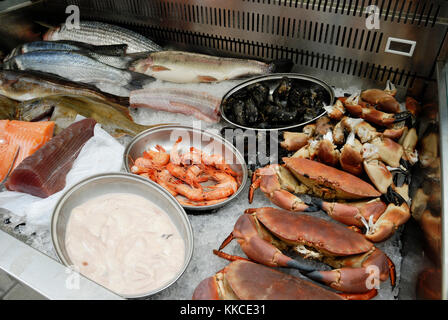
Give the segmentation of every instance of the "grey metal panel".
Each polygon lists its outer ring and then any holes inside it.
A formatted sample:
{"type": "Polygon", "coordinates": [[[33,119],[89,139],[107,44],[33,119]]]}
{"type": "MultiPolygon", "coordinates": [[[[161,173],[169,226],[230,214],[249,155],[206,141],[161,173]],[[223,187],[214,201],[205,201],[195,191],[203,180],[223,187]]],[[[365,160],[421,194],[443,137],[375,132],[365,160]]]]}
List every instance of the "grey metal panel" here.
{"type": "Polygon", "coordinates": [[[297,69],[302,67],[330,71],[380,82],[391,80],[398,86],[406,87],[410,86],[415,76],[427,78],[431,76],[435,62],[447,30],[448,7],[446,1],[434,0],[422,0],[418,1],[402,0],[245,0],[212,1],[208,0],[155,0],[151,1],[137,0],[112,1],[108,0],[67,0],[47,2],[49,6],[61,10],[68,4],[78,5],[84,18],[114,22],[130,26],[158,41],[184,45],[197,50],[213,50],[217,53],[221,53],[269,59],[284,57],[293,58],[297,69]],[[410,57],[384,52],[388,37],[401,38],[417,42],[414,55],[410,57]],[[380,8],[380,30],[368,30],[365,25],[366,17],[365,8],[372,3],[380,8]]]}
{"type": "Polygon", "coordinates": [[[0,230],[0,269],[17,279],[40,294],[49,299],[93,300],[104,299],[122,300],[122,298],[79,274],[79,287],[71,289],[66,285],[69,274],[66,267],[56,261],[32,248],[21,241],[6,233],[0,230]]]}
{"type": "Polygon", "coordinates": [[[440,136],[440,146],[441,168],[441,177],[442,195],[444,195],[442,198],[442,249],[441,257],[442,281],[442,299],[448,299],[448,237],[444,236],[448,233],[448,220],[446,217],[448,209],[448,197],[446,196],[448,183],[448,102],[448,89],[447,85],[448,75],[448,64],[445,62],[439,62],[437,66],[438,87],[439,97],[440,136]]]}

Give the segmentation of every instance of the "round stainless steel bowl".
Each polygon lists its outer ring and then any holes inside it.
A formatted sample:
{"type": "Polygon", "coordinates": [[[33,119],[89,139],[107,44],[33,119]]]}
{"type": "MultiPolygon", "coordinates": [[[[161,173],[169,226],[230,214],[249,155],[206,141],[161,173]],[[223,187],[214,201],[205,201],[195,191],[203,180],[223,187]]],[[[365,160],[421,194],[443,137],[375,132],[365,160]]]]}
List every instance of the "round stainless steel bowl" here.
{"type": "Polygon", "coordinates": [[[189,151],[191,146],[208,153],[207,150],[218,152],[222,155],[233,170],[238,173],[240,182],[240,187],[234,194],[224,201],[216,204],[203,206],[194,206],[182,205],[187,210],[201,211],[210,210],[222,207],[238,196],[243,189],[247,181],[248,170],[243,157],[237,149],[230,143],[218,135],[188,126],[173,125],[169,125],[146,130],[135,137],[128,145],[124,153],[124,162],[126,171],[131,173],[130,169],[133,160],[142,156],[143,152],[158,145],[162,146],[167,152],[170,152],[178,137],[182,135],[183,139],[179,146],[179,153],[184,153],[189,151]]]}
{"type": "Polygon", "coordinates": [[[263,131],[283,130],[297,128],[303,126],[316,120],[326,114],[325,109],[318,115],[315,118],[295,124],[282,127],[268,128],[246,127],[248,126],[241,125],[232,121],[226,116],[224,108],[225,101],[238,91],[256,83],[264,82],[269,86],[271,94],[280,81],[283,77],[287,77],[290,79],[299,81],[301,86],[304,88],[321,88],[327,93],[325,99],[325,105],[332,105],[335,97],[334,91],[330,86],[320,79],[306,75],[294,73],[277,73],[268,75],[252,78],[236,86],[226,93],[221,102],[220,109],[221,117],[227,122],[236,127],[252,130],[263,131]]]}
{"type": "Polygon", "coordinates": [[[66,249],[66,227],[73,209],[91,199],[99,196],[111,193],[129,193],[143,197],[149,200],[164,210],[178,230],[185,244],[185,259],[181,269],[171,280],[158,289],[135,296],[121,295],[125,298],[140,298],[149,296],[161,291],[168,287],[177,281],[185,271],[192,257],[193,251],[193,231],[189,220],[183,208],[171,194],[155,183],[147,179],[135,175],[124,173],[111,173],[109,174],[102,174],[90,177],[76,184],[65,193],[58,202],[53,213],[51,225],[51,231],[53,243],[58,257],[63,264],[67,266],[73,265],[66,249]]]}

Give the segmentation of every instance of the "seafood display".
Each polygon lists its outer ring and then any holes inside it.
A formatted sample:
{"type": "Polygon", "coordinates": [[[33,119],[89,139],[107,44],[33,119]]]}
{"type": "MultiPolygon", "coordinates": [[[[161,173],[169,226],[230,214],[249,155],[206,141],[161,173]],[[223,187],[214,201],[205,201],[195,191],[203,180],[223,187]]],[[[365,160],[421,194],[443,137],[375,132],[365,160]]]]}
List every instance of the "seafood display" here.
{"type": "Polygon", "coordinates": [[[42,122],[34,123],[18,121],[0,120],[0,182],[4,179],[10,170],[10,168],[14,169],[20,165],[22,161],[33,154],[47,143],[53,137],[54,122],[42,122]]]}
{"type": "Polygon", "coordinates": [[[12,120],[16,119],[16,114],[17,110],[16,109],[18,102],[7,97],[2,95],[0,95],[0,120],[12,120]]]}
{"type": "MultiPolygon", "coordinates": [[[[238,58],[222,57],[163,48],[144,36],[121,27],[93,21],[81,21],[79,30],[60,25],[47,31],[41,40],[18,45],[1,61],[0,70],[0,187],[9,190],[4,195],[14,197],[13,191],[51,200],[71,187],[71,176],[81,176],[72,167],[87,142],[95,135],[95,145],[81,155],[116,143],[112,151],[97,152],[95,161],[85,160],[91,172],[108,168],[106,161],[116,160],[114,171],[123,170],[155,182],[167,192],[150,182],[132,175],[127,176],[151,186],[166,195],[177,208],[219,214],[207,216],[220,232],[201,249],[231,262],[221,270],[192,270],[201,275],[191,292],[194,300],[213,299],[225,300],[298,299],[346,300],[396,297],[396,284],[402,281],[402,231],[410,218],[425,241],[424,254],[431,258],[431,265],[419,270],[418,291],[420,296],[432,298],[441,296],[432,283],[440,274],[442,240],[440,139],[435,104],[422,104],[410,95],[402,100],[393,84],[388,81],[385,89],[369,88],[335,96],[336,89],[311,76],[292,73],[276,73],[279,69],[288,68],[290,61],[276,60],[269,62],[238,58]],[[184,116],[204,121],[205,130],[187,126],[184,116]],[[253,149],[255,160],[246,165],[237,143],[243,139],[243,153],[249,157],[253,149]],[[232,138],[227,141],[213,133],[235,128],[232,138]],[[234,157],[230,161],[214,148],[216,142],[234,157]],[[180,122],[141,134],[145,130],[165,125],[158,122],[180,122]],[[251,169],[252,182],[245,188],[248,165],[251,169]],[[220,208],[236,199],[228,212],[220,208]],[[243,190],[248,190],[248,200],[238,196],[243,190]],[[188,136],[177,132],[188,127],[188,136]],[[373,274],[379,282],[371,287],[373,274]],[[194,134],[201,132],[199,141],[194,134]]],[[[176,276],[184,260],[186,245],[169,215],[155,204],[130,193],[113,193],[90,200],[73,209],[66,236],[67,252],[82,274],[121,295],[138,295],[161,288],[176,276]]]]}
{"type": "Polygon", "coordinates": [[[29,70],[49,73],[57,75],[72,81],[90,84],[94,85],[102,91],[110,92],[109,86],[113,86],[130,90],[140,89],[145,85],[153,81],[155,79],[142,74],[116,68],[98,61],[84,54],[72,51],[34,51],[11,58],[4,63],[5,68],[11,70],[29,70]]]}
{"type": "MultiPolygon", "coordinates": [[[[96,121],[92,119],[84,119],[71,125],[44,145],[38,150],[24,160],[13,170],[6,183],[7,190],[27,193],[38,197],[45,198],[63,189],[66,182],[65,178],[82,148],[87,141],[93,136],[96,121]]],[[[35,126],[40,123],[29,123],[35,126]]]]}
{"type": "Polygon", "coordinates": [[[94,21],[80,21],[80,29],[70,29],[64,24],[55,28],[51,28],[44,36],[43,39],[49,41],[66,40],[77,41],[94,45],[120,45],[124,44],[127,45],[126,53],[131,53],[153,51],[159,51],[163,49],[151,40],[139,34],[127,29],[115,25],[94,21]]]}
{"type": "Polygon", "coordinates": [[[284,77],[278,81],[272,80],[258,81],[239,90],[226,97],[223,102],[222,110],[224,117],[234,124],[255,129],[272,129],[298,125],[309,121],[324,113],[324,103],[330,103],[331,99],[329,93],[322,87],[317,84],[294,78],[284,77]]]}
{"type": "Polygon", "coordinates": [[[15,100],[24,101],[48,96],[61,94],[66,95],[77,95],[91,97],[101,99],[126,106],[129,104],[129,99],[105,93],[92,86],[76,82],[69,81],[63,78],[49,74],[36,72],[24,71],[0,70],[0,94],[15,100]]]}
{"type": "Polygon", "coordinates": [[[233,231],[215,252],[219,256],[232,260],[239,259],[220,251],[234,239],[238,241],[242,249],[250,259],[271,267],[286,267],[295,268],[305,272],[307,277],[325,284],[336,290],[349,293],[367,293],[373,289],[366,286],[369,273],[365,270],[373,265],[379,269],[379,280],[384,281],[390,278],[391,284],[395,286],[395,267],[389,258],[361,235],[357,232],[350,229],[326,220],[308,215],[272,208],[247,209],[236,223],[233,231]],[[320,271],[312,270],[309,265],[303,264],[283,254],[281,250],[285,250],[289,248],[306,258],[321,260],[336,269],[329,271],[320,271]]]}
{"type": "Polygon", "coordinates": [[[203,280],[196,288],[193,294],[192,300],[343,300],[344,298],[350,300],[356,300],[369,299],[373,295],[361,294],[338,294],[323,288],[311,282],[252,262],[242,260],[238,260],[229,264],[222,270],[213,276],[203,280]]]}
{"type": "Polygon", "coordinates": [[[152,180],[162,186],[174,196],[182,205],[189,206],[206,206],[216,204],[224,201],[234,194],[240,186],[238,174],[230,167],[220,155],[216,154],[211,155],[193,147],[191,147],[189,152],[179,154],[178,146],[182,141],[182,137],[179,137],[169,153],[160,145],[155,146],[155,150],[149,149],[144,152],[142,156],[134,160],[130,170],[131,172],[152,180]]]}
{"type": "Polygon", "coordinates": [[[55,131],[56,135],[73,123],[78,115],[96,120],[109,133],[116,138],[125,135],[134,136],[139,133],[154,126],[145,126],[135,123],[130,116],[128,108],[106,101],[91,97],[75,96],[56,95],[26,101],[19,104],[18,109],[19,119],[27,121],[34,121],[39,120],[45,117],[49,117],[56,125],[55,131]]]}
{"type": "Polygon", "coordinates": [[[147,88],[140,90],[132,91],[130,95],[130,106],[134,108],[147,108],[169,112],[180,113],[193,116],[198,119],[210,122],[217,122],[220,120],[219,113],[219,108],[221,101],[221,97],[215,95],[211,92],[190,90],[179,88],[147,88]]]}
{"type": "Polygon", "coordinates": [[[179,83],[206,82],[214,82],[269,73],[273,72],[275,68],[275,64],[268,64],[254,60],[227,58],[218,57],[207,55],[187,52],[175,51],[159,51],[150,53],[146,58],[138,60],[131,66],[130,70],[146,74],[161,80],[179,83]]]}

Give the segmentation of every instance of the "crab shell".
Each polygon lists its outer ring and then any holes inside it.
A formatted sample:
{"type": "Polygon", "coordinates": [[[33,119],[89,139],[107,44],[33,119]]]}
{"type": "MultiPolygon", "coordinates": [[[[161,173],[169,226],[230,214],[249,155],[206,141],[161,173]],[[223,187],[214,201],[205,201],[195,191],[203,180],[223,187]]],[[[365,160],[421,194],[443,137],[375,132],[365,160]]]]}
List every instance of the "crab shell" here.
{"type": "Polygon", "coordinates": [[[227,300],[229,299],[252,300],[344,300],[341,296],[329,290],[323,288],[313,283],[285,273],[257,264],[247,261],[239,260],[231,263],[215,275],[202,281],[195,290],[193,296],[193,300],[227,300]]]}
{"type": "Polygon", "coordinates": [[[256,214],[257,219],[271,232],[276,236],[285,242],[291,244],[303,244],[314,248],[325,255],[330,256],[348,256],[367,252],[373,248],[373,244],[367,240],[360,234],[346,227],[324,219],[308,215],[294,213],[284,210],[266,207],[257,209],[256,214]]]}
{"type": "Polygon", "coordinates": [[[378,197],[382,194],[368,183],[355,176],[348,173],[320,163],[316,161],[300,158],[282,158],[286,165],[298,180],[313,190],[315,194],[326,199],[358,199],[378,197]]]}

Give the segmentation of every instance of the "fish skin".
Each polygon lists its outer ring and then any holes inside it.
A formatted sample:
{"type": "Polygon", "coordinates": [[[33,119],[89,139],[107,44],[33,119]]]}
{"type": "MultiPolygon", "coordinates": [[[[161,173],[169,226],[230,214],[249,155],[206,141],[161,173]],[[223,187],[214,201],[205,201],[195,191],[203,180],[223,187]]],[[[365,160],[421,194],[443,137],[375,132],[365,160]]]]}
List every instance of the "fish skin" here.
{"type": "Polygon", "coordinates": [[[154,77],[158,79],[172,82],[181,83],[214,82],[239,78],[251,75],[257,75],[270,73],[275,69],[273,65],[254,60],[243,59],[225,58],[201,54],[178,51],[161,51],[148,54],[147,58],[138,60],[133,63],[129,69],[136,72],[140,72],[154,77]]]}
{"type": "Polygon", "coordinates": [[[95,120],[110,134],[115,137],[126,135],[134,136],[141,132],[155,126],[148,126],[140,125],[132,121],[126,113],[117,109],[116,107],[102,100],[88,97],[78,96],[73,96],[55,95],[23,102],[17,107],[20,111],[20,119],[27,121],[35,121],[47,116],[51,115],[50,120],[55,122],[56,125],[55,130],[56,134],[60,132],[72,123],[78,114],[87,118],[91,118],[95,120]]]}
{"type": "Polygon", "coordinates": [[[0,70],[0,94],[12,99],[19,101],[24,101],[58,94],[79,95],[101,99],[126,106],[129,105],[129,98],[120,97],[99,91],[96,87],[67,80],[58,76],[49,74],[30,71],[8,70],[0,70]]]}
{"type": "Polygon", "coordinates": [[[54,74],[72,81],[90,84],[100,87],[104,85],[111,85],[131,90],[139,89],[153,81],[154,78],[129,71],[118,69],[100,62],[82,53],[65,51],[36,51],[23,54],[12,58],[4,63],[5,70],[30,70],[54,74]]]}
{"type": "Polygon", "coordinates": [[[203,91],[196,91],[191,89],[175,88],[147,88],[140,90],[132,91],[130,95],[130,106],[134,108],[148,108],[168,112],[181,113],[187,115],[191,115],[201,120],[215,123],[220,120],[219,109],[221,98],[213,95],[209,92],[203,91]]]}
{"type": "Polygon", "coordinates": [[[124,56],[120,56],[108,55],[94,52],[84,51],[79,51],[79,52],[107,65],[120,69],[127,70],[136,60],[140,59],[144,56],[146,56],[146,53],[142,54],[143,53],[137,53],[131,54],[124,56]]]}
{"type": "Polygon", "coordinates": [[[128,44],[128,47],[126,53],[131,53],[151,51],[159,51],[163,49],[151,40],[135,32],[118,26],[100,22],[92,21],[80,21],[80,29],[74,29],[70,30],[63,24],[55,28],[50,28],[44,35],[43,39],[52,41],[59,40],[68,40],[84,42],[94,45],[128,44]]]}
{"type": "Polygon", "coordinates": [[[39,51],[86,51],[94,53],[115,56],[124,56],[126,52],[127,45],[123,44],[119,45],[101,46],[97,46],[75,41],[34,41],[36,42],[26,43],[21,45],[13,49],[9,55],[4,59],[6,61],[15,56],[30,52],[39,51]]]}
{"type": "Polygon", "coordinates": [[[0,120],[12,120],[16,119],[17,106],[19,102],[2,95],[0,95],[0,120]]]}

